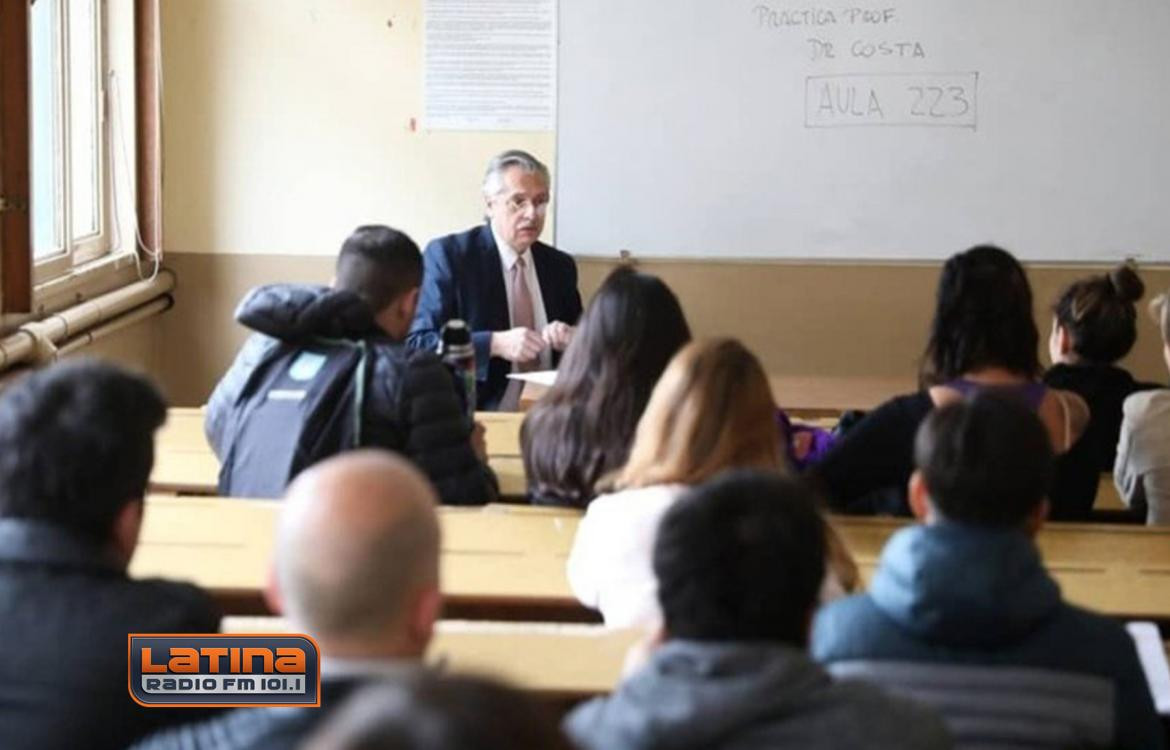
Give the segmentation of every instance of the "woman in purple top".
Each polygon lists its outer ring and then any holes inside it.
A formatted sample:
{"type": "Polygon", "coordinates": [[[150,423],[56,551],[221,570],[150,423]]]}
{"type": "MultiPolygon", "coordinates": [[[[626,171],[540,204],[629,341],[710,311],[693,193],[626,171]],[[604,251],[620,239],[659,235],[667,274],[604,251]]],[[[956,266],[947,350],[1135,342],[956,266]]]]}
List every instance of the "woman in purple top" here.
{"type": "MultiPolygon", "coordinates": [[[[935,311],[920,377],[922,387],[918,392],[893,398],[865,417],[807,474],[821,484],[832,508],[842,512],[909,515],[905,489],[913,467],[913,442],[919,423],[933,408],[991,388],[1024,400],[1044,423],[1057,453],[1064,453],[1076,442],[1089,418],[1088,406],[1077,394],[1044,386],[1039,380],[1041,369],[1038,353],[1039,336],[1032,312],[1032,292],[1023,268],[1011,254],[995,246],[978,246],[951,257],[943,267],[937,292],[935,311]]],[[[1058,508],[1062,500],[1053,496],[1052,503],[1058,508]]]]}

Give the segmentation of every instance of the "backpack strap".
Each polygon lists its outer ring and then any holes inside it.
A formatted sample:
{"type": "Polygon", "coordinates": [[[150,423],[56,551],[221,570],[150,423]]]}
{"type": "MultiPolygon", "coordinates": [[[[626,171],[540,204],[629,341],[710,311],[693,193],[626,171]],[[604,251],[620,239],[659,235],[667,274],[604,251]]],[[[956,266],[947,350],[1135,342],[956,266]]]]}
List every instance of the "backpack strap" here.
{"type": "Polygon", "coordinates": [[[359,351],[359,358],[352,375],[353,379],[354,395],[352,406],[352,443],[349,447],[354,450],[362,445],[362,418],[364,406],[366,385],[366,372],[369,359],[369,344],[363,339],[354,340],[323,337],[314,337],[314,341],[321,344],[354,348],[359,351]]]}

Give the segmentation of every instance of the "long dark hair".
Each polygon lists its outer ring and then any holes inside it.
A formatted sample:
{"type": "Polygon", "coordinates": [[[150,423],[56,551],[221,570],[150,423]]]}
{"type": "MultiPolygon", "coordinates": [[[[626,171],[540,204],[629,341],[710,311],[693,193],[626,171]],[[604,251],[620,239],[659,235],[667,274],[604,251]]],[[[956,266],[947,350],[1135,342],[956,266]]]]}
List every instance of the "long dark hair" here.
{"type": "Polygon", "coordinates": [[[1135,302],[1141,298],[1145,290],[1143,283],[1133,267],[1123,263],[1107,274],[1092,276],[1075,282],[1065,289],[1052,308],[1056,320],[1069,334],[1073,351],[1087,362],[1099,364],[1110,364],[1124,357],[1132,348],[1137,338],[1135,302]]]}
{"type": "Polygon", "coordinates": [[[636,426],[654,386],[673,355],[692,337],[677,297],[660,278],[621,267],[609,275],[591,301],[560,366],[556,384],[530,412],[522,425],[521,441],[530,492],[535,501],[584,507],[593,496],[599,479],[625,464],[636,426]]]}
{"type": "Polygon", "coordinates": [[[938,287],[935,312],[921,370],[922,385],[941,384],[983,367],[997,366],[1028,378],[1036,378],[1041,371],[1038,350],[1039,335],[1033,316],[1031,288],[1023,268],[1011,254],[998,247],[983,244],[953,256],[944,265],[938,287]]]}

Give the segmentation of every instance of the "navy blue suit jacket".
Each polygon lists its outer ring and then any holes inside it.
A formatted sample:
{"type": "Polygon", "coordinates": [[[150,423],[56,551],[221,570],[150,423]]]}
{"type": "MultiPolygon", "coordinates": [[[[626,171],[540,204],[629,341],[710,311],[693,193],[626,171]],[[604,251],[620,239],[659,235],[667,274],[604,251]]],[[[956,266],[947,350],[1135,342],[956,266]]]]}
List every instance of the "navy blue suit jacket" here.
{"type": "MultiPolygon", "coordinates": [[[[471,327],[477,362],[477,408],[490,411],[497,407],[507,387],[507,375],[513,366],[507,360],[489,357],[491,332],[511,329],[504,277],[499,254],[490,226],[485,223],[468,231],[439,238],[428,243],[424,255],[424,270],[418,308],[408,339],[412,347],[434,350],[438,346],[440,329],[450,319],[461,318],[471,327]]],[[[577,269],[572,256],[537,241],[530,249],[548,321],[561,321],[574,326],[583,310],[577,286],[577,269]]],[[[559,359],[558,353],[553,352],[554,367],[559,359]]]]}

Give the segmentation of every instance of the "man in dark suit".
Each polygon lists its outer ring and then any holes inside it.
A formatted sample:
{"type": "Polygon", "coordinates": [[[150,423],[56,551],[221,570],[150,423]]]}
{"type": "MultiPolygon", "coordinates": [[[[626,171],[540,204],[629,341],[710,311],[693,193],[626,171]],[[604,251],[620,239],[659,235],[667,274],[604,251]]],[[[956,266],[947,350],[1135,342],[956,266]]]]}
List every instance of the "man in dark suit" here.
{"type": "Polygon", "coordinates": [[[187,725],[150,737],[134,750],[274,750],[294,747],[356,689],[371,682],[402,680],[413,676],[429,643],[440,608],[438,498],[428,480],[407,461],[390,452],[365,449],[339,454],[306,470],[293,482],[283,503],[277,535],[270,605],[285,614],[293,630],[314,636],[322,656],[321,706],[317,708],[241,708],[202,724],[187,725]]]}
{"type": "Polygon", "coordinates": [[[200,711],[144,708],[132,701],[127,688],[127,634],[215,632],[219,618],[209,597],[191,585],[153,580],[131,580],[125,571],[137,544],[146,488],[153,461],[153,434],[166,417],[165,404],[153,385],[108,365],[85,362],[59,365],[34,373],[6,390],[0,400],[0,746],[8,750],[70,748],[121,749],[138,737],[164,725],[200,718],[200,711]]]}
{"type": "Polygon", "coordinates": [[[549,201],[550,180],[546,166],[524,151],[507,151],[494,158],[488,166],[483,185],[488,220],[484,225],[432,241],[425,250],[423,282],[416,315],[408,340],[416,348],[435,349],[441,327],[452,318],[464,319],[471,329],[476,352],[478,408],[486,410],[515,410],[521,385],[508,382],[508,372],[554,368],[571,339],[583,306],[577,287],[577,269],[571,256],[539,241],[549,201]]]}

